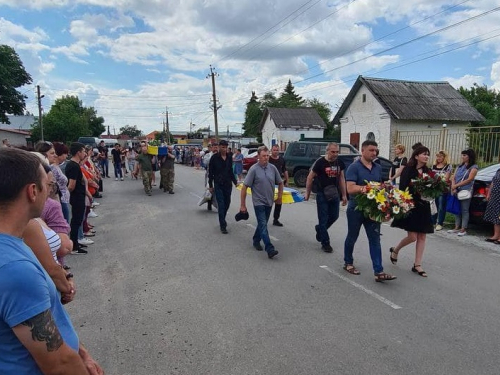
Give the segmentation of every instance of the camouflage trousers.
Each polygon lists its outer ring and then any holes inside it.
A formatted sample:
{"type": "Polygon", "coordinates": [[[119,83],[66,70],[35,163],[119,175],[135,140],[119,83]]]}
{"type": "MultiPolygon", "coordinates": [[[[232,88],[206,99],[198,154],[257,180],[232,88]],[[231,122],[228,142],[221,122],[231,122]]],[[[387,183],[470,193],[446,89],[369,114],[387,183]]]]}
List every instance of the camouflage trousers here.
{"type": "Polygon", "coordinates": [[[169,168],[171,169],[160,169],[160,178],[161,176],[160,184],[160,188],[163,188],[164,191],[173,191],[174,187],[174,181],[175,173],[173,168],[169,168]]]}
{"type": "Polygon", "coordinates": [[[152,171],[142,171],[142,177],[144,189],[147,194],[151,194],[152,190],[152,184],[151,186],[152,180],[152,176],[154,172],[152,171]]]}

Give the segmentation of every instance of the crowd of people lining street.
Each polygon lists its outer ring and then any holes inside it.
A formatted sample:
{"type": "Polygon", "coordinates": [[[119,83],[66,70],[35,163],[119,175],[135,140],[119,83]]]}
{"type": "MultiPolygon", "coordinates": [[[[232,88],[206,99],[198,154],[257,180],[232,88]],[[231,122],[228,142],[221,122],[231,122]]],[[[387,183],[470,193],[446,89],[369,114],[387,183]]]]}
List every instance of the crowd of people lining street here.
{"type": "MultiPolygon", "coordinates": [[[[257,226],[252,238],[252,246],[259,251],[265,250],[269,259],[275,258],[279,253],[271,241],[267,228],[274,204],[273,225],[281,228],[280,216],[284,188],[288,186],[289,178],[278,146],[257,148],[257,161],[243,178],[241,150],[231,152],[224,140],[205,149],[181,150],[168,145],[165,155],[150,155],[147,142],[142,142],[139,148],[125,148],[117,143],[110,152],[102,141],[97,150],[76,142],[68,147],[62,143],[38,142],[31,152],[11,147],[5,139],[0,150],[0,295],[0,367],[8,374],[28,373],[40,374],[49,368],[72,374],[104,374],[101,368],[82,345],[63,305],[71,302],[76,295],[72,271],[64,259],[70,254],[87,254],[97,230],[88,220],[93,217],[104,187],[103,181],[109,177],[109,154],[112,161],[115,181],[123,181],[127,174],[132,179],[142,178],[145,193],[150,196],[155,185],[155,170],[160,172],[159,189],[174,195],[175,164],[186,162],[192,155],[192,168],[205,170],[205,186],[208,191],[207,209],[217,208],[221,234],[229,234],[226,217],[230,206],[233,186],[241,189],[237,221],[249,218],[246,197],[250,188],[257,226]]],[[[339,158],[339,146],[335,143],[328,144],[325,155],[316,160],[308,175],[304,197],[308,201],[315,187],[318,223],[315,227],[316,238],[324,252],[331,253],[333,249],[328,231],[338,219],[340,204],[347,206],[346,213],[348,230],[344,243],[344,270],[353,275],[361,274],[354,264],[354,249],[361,227],[365,228],[376,282],[395,280],[396,276],[384,272],[380,236],[381,223],[368,218],[356,208],[356,195],[365,193],[367,181],[382,182],[381,166],[376,162],[378,147],[375,141],[365,141],[361,146],[360,157],[347,168],[339,158]]],[[[433,165],[429,166],[430,150],[421,144],[415,144],[408,159],[403,145],[396,145],[394,162],[389,181],[412,194],[415,206],[406,217],[393,220],[391,226],[405,230],[404,238],[389,249],[388,258],[395,265],[402,249],[415,242],[414,264],[411,271],[422,277],[428,277],[422,266],[427,233],[442,230],[448,196],[457,196],[460,191],[470,191],[478,168],[474,150],[468,149],[462,152],[462,161],[453,173],[446,151],[437,152],[433,165]],[[432,202],[420,196],[410,182],[417,176],[431,171],[443,175],[450,183],[450,193],[444,193],[432,202]]],[[[500,170],[495,176],[489,191],[485,220],[494,224],[494,234],[485,240],[500,245],[500,170]]],[[[467,234],[470,198],[461,199],[454,226],[448,233],[463,236],[467,234]]]]}

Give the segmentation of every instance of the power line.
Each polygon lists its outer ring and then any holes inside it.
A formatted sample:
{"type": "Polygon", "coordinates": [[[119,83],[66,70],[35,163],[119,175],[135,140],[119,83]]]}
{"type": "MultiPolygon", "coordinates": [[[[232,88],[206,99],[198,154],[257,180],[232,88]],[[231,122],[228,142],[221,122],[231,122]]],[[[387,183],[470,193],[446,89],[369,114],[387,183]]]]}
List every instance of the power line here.
{"type": "Polygon", "coordinates": [[[283,44],[304,32],[308,30],[314,26],[322,22],[340,11],[351,4],[357,0],[352,0],[346,4],[338,8],[333,12],[332,12],[322,19],[316,22],[304,29],[288,38],[281,42],[267,49],[256,55],[252,56],[249,60],[252,60],[257,57],[261,56],[265,53],[283,44]]]}
{"type": "MultiPolygon", "coordinates": [[[[217,63],[218,63],[234,55],[241,50],[263,36],[276,27],[282,22],[293,15],[293,14],[297,12],[313,0],[309,0],[304,4],[288,15],[259,35],[253,39],[237,49],[231,53],[219,59],[217,63]]],[[[261,41],[258,45],[264,40],[275,34],[276,32],[284,27],[311,8],[322,0],[318,0],[304,11],[300,13],[294,18],[282,25],[272,33],[261,41]]],[[[247,52],[256,47],[255,45],[246,51],[247,52]]]]}

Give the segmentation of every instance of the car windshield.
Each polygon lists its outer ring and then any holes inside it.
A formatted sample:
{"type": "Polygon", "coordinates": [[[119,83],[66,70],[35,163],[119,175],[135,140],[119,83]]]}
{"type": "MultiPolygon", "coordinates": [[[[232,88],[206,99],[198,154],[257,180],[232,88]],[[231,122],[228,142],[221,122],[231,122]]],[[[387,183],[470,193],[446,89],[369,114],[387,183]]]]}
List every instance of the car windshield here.
{"type": "Polygon", "coordinates": [[[500,170],[500,164],[495,164],[490,166],[479,170],[477,174],[475,179],[481,181],[491,181],[496,173],[499,168],[500,170]]]}
{"type": "Polygon", "coordinates": [[[251,153],[246,155],[245,158],[252,158],[257,157],[258,152],[257,154],[257,152],[253,152],[251,153]]]}

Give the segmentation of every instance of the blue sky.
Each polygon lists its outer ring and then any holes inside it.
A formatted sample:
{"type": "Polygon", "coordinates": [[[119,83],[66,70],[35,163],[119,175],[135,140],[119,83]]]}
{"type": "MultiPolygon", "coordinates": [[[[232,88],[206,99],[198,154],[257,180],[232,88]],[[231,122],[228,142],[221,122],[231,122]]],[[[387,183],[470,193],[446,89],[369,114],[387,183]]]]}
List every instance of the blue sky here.
{"type": "Polygon", "coordinates": [[[455,87],[471,87],[474,83],[500,89],[500,0],[406,0],[290,0],[286,1],[262,0],[181,0],[163,1],[141,0],[0,0],[0,43],[14,47],[33,79],[33,85],[20,89],[28,95],[27,110],[36,113],[35,87],[40,84],[44,111],[48,111],[55,100],[65,95],[77,95],[85,106],[93,106],[113,132],[126,125],[135,125],[146,133],[159,129],[168,107],[171,130],[188,130],[191,121],[196,127],[213,126],[211,103],[211,81],[206,77],[212,64],[219,75],[216,80],[219,103],[219,131],[239,131],[244,120],[245,105],[254,90],[259,97],[269,90],[279,95],[290,78],[297,93],[306,98],[315,98],[331,104],[332,117],[358,75],[385,78],[424,81],[448,81],[455,87]]]}

